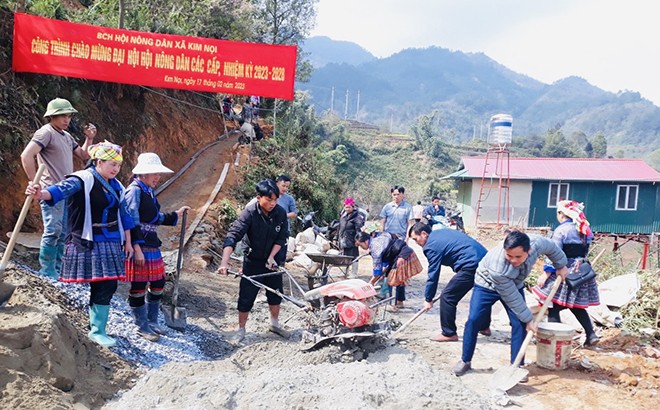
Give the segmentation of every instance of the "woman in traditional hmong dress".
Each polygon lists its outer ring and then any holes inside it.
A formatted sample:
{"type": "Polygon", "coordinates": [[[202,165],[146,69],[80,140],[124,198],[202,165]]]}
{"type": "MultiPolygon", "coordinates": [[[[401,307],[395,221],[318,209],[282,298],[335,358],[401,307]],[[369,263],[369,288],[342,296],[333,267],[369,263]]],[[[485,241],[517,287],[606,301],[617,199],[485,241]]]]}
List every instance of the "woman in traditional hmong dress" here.
{"type": "MultiPolygon", "coordinates": [[[[587,257],[590,244],[593,239],[593,235],[583,211],[583,205],[575,201],[565,200],[557,203],[557,220],[561,223],[553,232],[552,239],[564,252],[569,260],[568,268],[574,268],[578,264],[588,264],[587,257]]],[[[560,322],[560,311],[568,308],[575,316],[585,331],[586,337],[585,345],[590,346],[596,344],[599,339],[594,330],[593,325],[586,309],[590,306],[594,306],[600,303],[597,283],[594,277],[578,287],[570,288],[565,282],[561,285],[552,301],[554,305],[548,311],[549,322],[560,322]]],[[[538,279],[537,286],[533,288],[533,292],[542,300],[546,299],[556,276],[551,266],[545,265],[543,274],[538,279]]]]}
{"type": "MultiPolygon", "coordinates": [[[[366,232],[359,232],[354,239],[357,246],[365,250],[369,250],[373,260],[373,276],[369,283],[374,284],[384,275],[379,298],[385,298],[391,296],[391,287],[402,287],[411,277],[420,273],[423,269],[421,264],[413,249],[409,247],[403,239],[398,238],[396,234],[391,234],[387,232],[383,232],[374,238],[366,232]]],[[[388,310],[393,312],[404,307],[403,303],[405,299],[405,295],[397,291],[395,295],[396,303],[392,306],[388,306],[388,310]]]]}
{"type": "Polygon", "coordinates": [[[163,165],[159,157],[154,153],[144,153],[139,155],[137,165],[132,171],[134,177],[126,191],[126,200],[129,212],[135,225],[132,231],[134,254],[133,259],[126,259],[126,280],[131,282],[131,288],[129,294],[129,304],[133,312],[139,335],[150,341],[157,341],[160,334],[165,334],[168,330],[158,323],[158,314],[165,282],[165,266],[160,250],[161,242],[158,237],[156,229],[158,225],[164,225],[175,226],[183,212],[191,208],[185,206],[174,212],[164,213],[160,211],[160,205],[156,197],[154,189],[158,184],[163,173],[172,173],[173,171],[163,165]]]}
{"type": "Polygon", "coordinates": [[[106,141],[89,147],[90,163],[86,169],[74,173],[61,182],[42,190],[38,185],[30,185],[26,190],[27,195],[33,194],[36,199],[43,200],[52,205],[62,200],[68,200],[68,222],[69,234],[66,241],[60,280],[73,283],[90,283],[90,305],[89,309],[90,331],[88,335],[93,341],[105,347],[115,346],[115,340],[107,335],[106,328],[109,316],[110,302],[117,288],[118,280],[125,279],[124,260],[133,256],[130,231],[135,225],[128,214],[124,197],[124,188],[115,177],[119,172],[123,160],[120,146],[106,141]]]}

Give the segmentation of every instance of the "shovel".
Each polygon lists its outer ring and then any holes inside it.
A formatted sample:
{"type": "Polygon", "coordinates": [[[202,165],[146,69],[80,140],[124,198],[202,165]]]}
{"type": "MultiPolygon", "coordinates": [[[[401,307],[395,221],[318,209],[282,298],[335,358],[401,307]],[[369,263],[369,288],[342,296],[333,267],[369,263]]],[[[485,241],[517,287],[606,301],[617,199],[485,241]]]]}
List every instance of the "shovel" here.
{"type": "MultiPolygon", "coordinates": [[[[531,340],[534,333],[533,331],[528,331],[526,336],[514,361],[511,365],[500,369],[494,373],[491,383],[492,388],[505,392],[515,386],[528,374],[528,370],[518,367],[525,354],[526,349],[531,340]]],[[[557,277],[548,295],[534,320],[535,325],[539,323],[543,317],[547,309],[548,305],[556,293],[562,281],[561,277],[557,277]]]]}
{"type": "Polygon", "coordinates": [[[167,326],[176,330],[183,331],[186,326],[186,318],[187,316],[185,308],[178,306],[179,284],[180,278],[180,274],[183,262],[184,240],[186,228],[187,210],[185,210],[182,217],[181,225],[181,229],[176,267],[174,278],[174,286],[172,296],[172,306],[163,306],[162,310],[164,317],[167,326]]]}
{"type": "MultiPolygon", "coordinates": [[[[19,235],[20,230],[31,205],[33,197],[33,195],[26,196],[26,198],[22,209],[10,238],[9,242],[3,255],[0,265],[0,306],[4,305],[11,297],[15,290],[15,286],[4,282],[2,277],[8,264],[12,252],[19,235]]],[[[45,164],[41,164],[36,173],[33,181],[38,183],[45,169],[45,164]]]]}
{"type": "MultiPolygon", "coordinates": [[[[392,333],[391,337],[394,338],[402,333],[407,327],[424,313],[428,311],[423,309],[419,310],[414,316],[405,323],[394,332],[392,333]]],[[[437,295],[432,301],[432,303],[435,303],[440,299],[441,295],[437,295]]]]}

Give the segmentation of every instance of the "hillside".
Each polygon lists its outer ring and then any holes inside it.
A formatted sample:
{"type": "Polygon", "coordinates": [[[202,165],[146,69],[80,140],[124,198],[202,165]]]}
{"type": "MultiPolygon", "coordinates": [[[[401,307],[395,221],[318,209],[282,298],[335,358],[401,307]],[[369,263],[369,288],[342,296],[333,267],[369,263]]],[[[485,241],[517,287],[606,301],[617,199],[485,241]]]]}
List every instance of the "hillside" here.
{"type": "MultiPolygon", "coordinates": [[[[437,47],[431,47],[424,49],[407,49],[386,58],[349,65],[340,55],[334,55],[334,62],[317,69],[308,83],[297,85],[298,89],[309,91],[318,113],[330,109],[331,89],[335,88],[334,110],[343,115],[347,89],[349,94],[348,117],[380,125],[388,129],[391,123],[395,132],[406,132],[418,115],[437,110],[441,113],[443,128],[455,131],[455,142],[467,141],[475,137],[485,137],[488,118],[495,113],[504,112],[514,115],[514,134],[522,138],[531,135],[543,135],[548,129],[559,127],[566,136],[580,130],[590,137],[601,131],[608,140],[611,154],[622,148],[626,156],[641,156],[660,148],[660,109],[634,92],[609,93],[578,77],[570,77],[551,84],[545,84],[508,69],[482,53],[465,53],[437,47]],[[357,94],[359,89],[359,112],[357,112],[357,94]]],[[[329,60],[328,47],[324,53],[324,60],[329,60]]]]}
{"type": "MultiPolygon", "coordinates": [[[[301,98],[278,102],[277,121],[264,126],[265,138],[248,146],[235,146],[237,134],[217,139],[225,130],[215,95],[163,90],[11,72],[11,14],[0,8],[0,133],[0,182],[6,191],[0,200],[0,229],[9,230],[24,199],[25,178],[18,157],[34,130],[42,124],[44,107],[55,96],[69,98],[80,111],[69,130],[80,141],[82,124],[93,121],[99,129],[98,141],[106,138],[124,146],[124,163],[119,179],[126,182],[139,152],[156,151],[168,167],[184,173],[157,197],[165,212],[189,204],[188,224],[159,228],[167,274],[181,272],[178,304],[186,310],[184,331],[170,329],[155,343],[139,337],[128,301],[131,285],[122,281],[112,299],[108,333],[118,341],[115,347],[101,348],[88,338],[89,286],[66,284],[37,275],[37,250],[16,248],[3,281],[16,285],[16,292],[0,310],[0,409],[184,409],[188,408],[269,409],[346,408],[374,409],[427,408],[478,409],[493,408],[490,384],[495,369],[509,366],[510,323],[501,306],[495,305],[491,336],[480,337],[474,370],[460,380],[450,372],[460,355],[461,343],[436,343],[429,340],[438,328],[439,305],[421,316],[427,277],[422,273],[410,279],[405,307],[391,313],[371,297],[345,303],[357,307],[379,327],[350,327],[339,321],[338,299],[322,297],[319,306],[309,302],[309,274],[317,272],[288,262],[282,271],[285,297],[279,322],[292,333],[287,339],[270,331],[270,308],[262,296],[254,303],[244,340],[235,340],[241,277],[216,273],[227,227],[247,200],[254,197],[255,181],[287,172],[293,179],[292,193],[301,210],[319,210],[322,218],[336,215],[344,193],[355,196],[375,214],[388,199],[390,184],[404,184],[409,201],[417,201],[438,190],[434,178],[450,169],[461,146],[434,141],[435,135],[385,133],[361,124],[319,120],[301,98]],[[418,318],[414,324],[396,336],[389,331],[418,318]],[[313,349],[308,342],[310,334],[321,339],[313,349]]],[[[535,349],[528,350],[529,381],[510,390],[511,401],[537,410],[553,409],[556,402],[567,408],[610,408],[612,403],[634,402],[637,409],[656,409],[660,351],[635,337],[605,329],[597,350],[585,349],[577,339],[571,347],[571,367],[560,373],[537,366],[535,349]]],[[[360,260],[356,288],[367,294],[374,261],[368,256],[360,260]]],[[[500,232],[488,232],[477,238],[489,247],[501,240],[500,232]]],[[[35,205],[25,229],[38,229],[41,218],[35,205]]],[[[331,284],[341,284],[345,274],[335,267],[329,270],[331,284]]],[[[469,296],[459,306],[459,327],[467,320],[469,296]]],[[[439,288],[445,288],[453,273],[444,268],[439,288]]],[[[163,301],[172,302],[172,282],[167,282],[163,301]]],[[[528,82],[500,68],[502,77],[528,82]]],[[[423,265],[422,249],[410,242],[423,265]]],[[[231,258],[231,269],[238,273],[241,264],[231,258]]]]}
{"type": "Polygon", "coordinates": [[[354,43],[346,41],[337,41],[325,36],[315,36],[306,39],[303,45],[305,51],[310,54],[309,59],[311,64],[316,68],[322,67],[329,63],[346,63],[352,65],[356,65],[376,59],[373,55],[365,49],[354,43]]]}
{"type": "MultiPolygon", "coordinates": [[[[202,146],[217,139],[218,135],[224,133],[224,122],[218,113],[219,105],[210,94],[205,94],[163,90],[153,90],[143,87],[113,84],[43,75],[15,74],[11,72],[11,50],[13,27],[13,16],[7,9],[0,8],[0,96],[0,164],[0,183],[4,188],[3,199],[0,203],[0,231],[3,235],[12,230],[25,198],[24,193],[27,180],[20,163],[20,154],[34,132],[44,123],[43,114],[48,101],[57,97],[69,99],[79,112],[74,118],[69,129],[73,136],[82,143],[83,137],[81,125],[92,121],[98,128],[97,143],[106,139],[123,146],[124,163],[121,173],[122,180],[127,180],[140,152],[156,151],[165,163],[177,170],[202,146]]],[[[41,226],[41,218],[38,206],[34,205],[24,224],[24,230],[29,231],[41,226]]]]}

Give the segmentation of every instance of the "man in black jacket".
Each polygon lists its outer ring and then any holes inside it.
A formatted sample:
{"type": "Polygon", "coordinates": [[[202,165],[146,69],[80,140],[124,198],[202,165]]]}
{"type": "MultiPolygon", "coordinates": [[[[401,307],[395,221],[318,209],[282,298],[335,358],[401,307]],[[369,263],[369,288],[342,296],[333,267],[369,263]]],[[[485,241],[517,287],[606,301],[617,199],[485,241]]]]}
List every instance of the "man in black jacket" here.
{"type": "MultiPolygon", "coordinates": [[[[275,256],[281,248],[285,246],[287,237],[287,216],[285,210],[277,204],[279,189],[274,181],[267,179],[259,182],[256,187],[256,201],[246,207],[230,227],[223,245],[223,256],[218,272],[227,274],[230,257],[236,246],[243,239],[244,257],[242,274],[248,276],[262,274],[277,269],[275,256]]],[[[238,305],[239,317],[239,329],[235,337],[237,343],[245,337],[245,327],[258,292],[259,288],[245,279],[241,279],[239,291],[238,305]]],[[[266,292],[271,318],[271,325],[269,330],[286,338],[290,337],[288,332],[281,327],[278,320],[282,298],[270,292],[266,292]]],[[[274,275],[254,279],[273,289],[283,291],[281,275],[274,275]]]]}

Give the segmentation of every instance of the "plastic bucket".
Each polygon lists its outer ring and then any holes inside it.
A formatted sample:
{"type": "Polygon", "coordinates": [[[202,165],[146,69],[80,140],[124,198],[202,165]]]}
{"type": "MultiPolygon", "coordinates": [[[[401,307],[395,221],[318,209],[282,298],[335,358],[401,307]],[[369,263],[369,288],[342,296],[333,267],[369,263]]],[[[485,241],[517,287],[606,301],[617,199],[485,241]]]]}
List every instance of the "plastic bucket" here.
{"type": "Polygon", "coordinates": [[[537,337],[537,365],[544,368],[551,369],[567,369],[572,349],[572,340],[575,333],[575,329],[562,323],[544,322],[538,324],[537,337]]]}

